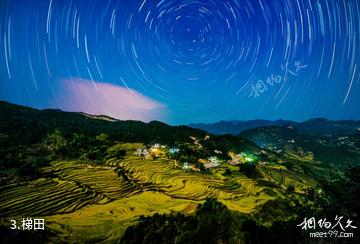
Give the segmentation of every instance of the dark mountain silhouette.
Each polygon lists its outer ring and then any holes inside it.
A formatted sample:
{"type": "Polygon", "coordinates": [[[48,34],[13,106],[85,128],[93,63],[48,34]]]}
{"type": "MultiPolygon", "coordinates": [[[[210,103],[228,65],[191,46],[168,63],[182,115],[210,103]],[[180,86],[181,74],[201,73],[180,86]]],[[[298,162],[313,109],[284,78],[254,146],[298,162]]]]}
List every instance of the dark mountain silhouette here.
{"type": "Polygon", "coordinates": [[[189,124],[190,127],[204,130],[210,133],[217,134],[231,134],[236,135],[244,131],[260,127],[271,126],[285,126],[290,125],[298,129],[308,132],[320,133],[325,134],[351,134],[359,130],[360,126],[360,121],[346,120],[342,120],[336,121],[328,120],[324,118],[316,118],[301,122],[296,122],[284,120],[278,120],[274,121],[266,120],[254,120],[242,121],[238,120],[230,121],[222,121],[214,123],[208,123],[189,124]]]}

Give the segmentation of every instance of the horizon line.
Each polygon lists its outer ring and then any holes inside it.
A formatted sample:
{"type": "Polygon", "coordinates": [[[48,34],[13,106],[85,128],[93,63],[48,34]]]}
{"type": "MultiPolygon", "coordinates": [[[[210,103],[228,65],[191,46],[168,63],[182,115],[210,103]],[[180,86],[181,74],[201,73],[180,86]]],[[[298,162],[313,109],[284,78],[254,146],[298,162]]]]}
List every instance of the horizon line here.
{"type": "Polygon", "coordinates": [[[288,122],[303,123],[312,120],[317,120],[321,119],[334,122],[343,121],[349,121],[360,122],[360,119],[332,119],[324,117],[318,116],[320,117],[311,117],[307,119],[301,120],[284,119],[280,118],[276,119],[265,119],[261,118],[253,119],[247,119],[243,120],[239,119],[231,119],[227,120],[223,119],[211,122],[200,122],[180,123],[176,123],[176,124],[163,121],[159,120],[152,120],[147,122],[142,120],[130,119],[121,119],[113,117],[109,115],[103,114],[91,114],[81,111],[69,111],[58,108],[50,107],[38,107],[27,105],[19,104],[0,99],[0,103],[6,103],[18,106],[26,107],[37,110],[41,111],[48,110],[58,110],[62,112],[69,113],[75,113],[87,115],[92,116],[102,116],[110,118],[116,121],[138,121],[147,124],[153,122],[158,122],[166,124],[172,126],[186,126],[203,124],[208,125],[224,122],[248,122],[261,120],[263,121],[274,122],[281,121],[288,122]]]}

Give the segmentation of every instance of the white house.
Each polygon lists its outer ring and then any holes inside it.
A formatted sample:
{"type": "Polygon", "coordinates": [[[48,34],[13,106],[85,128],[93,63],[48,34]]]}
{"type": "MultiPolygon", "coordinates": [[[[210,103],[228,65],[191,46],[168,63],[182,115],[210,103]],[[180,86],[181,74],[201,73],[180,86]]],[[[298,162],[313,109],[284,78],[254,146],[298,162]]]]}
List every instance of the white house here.
{"type": "Polygon", "coordinates": [[[177,153],[181,150],[179,148],[175,148],[173,147],[169,149],[169,153],[172,154],[177,153]]]}
{"type": "Polygon", "coordinates": [[[218,163],[219,161],[219,160],[216,156],[212,156],[207,159],[212,163],[218,163]]]}
{"type": "Polygon", "coordinates": [[[184,162],[182,168],[184,170],[192,169],[192,167],[188,162],[184,162]]]}
{"type": "Polygon", "coordinates": [[[149,153],[147,149],[143,148],[139,148],[134,151],[134,155],[147,157],[148,155],[149,157],[149,153]]]}
{"type": "Polygon", "coordinates": [[[220,166],[220,164],[218,161],[217,163],[213,162],[215,163],[210,163],[204,164],[204,167],[207,168],[212,168],[220,166]]]}

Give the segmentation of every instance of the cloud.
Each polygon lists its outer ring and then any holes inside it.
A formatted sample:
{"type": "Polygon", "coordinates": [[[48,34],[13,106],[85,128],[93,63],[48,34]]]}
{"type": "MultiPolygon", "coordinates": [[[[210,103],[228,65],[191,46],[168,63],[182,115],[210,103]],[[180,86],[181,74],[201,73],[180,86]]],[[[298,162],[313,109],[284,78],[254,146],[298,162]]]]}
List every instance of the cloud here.
{"type": "Polygon", "coordinates": [[[52,105],[65,111],[80,112],[97,115],[106,115],[123,120],[139,120],[147,122],[153,120],[164,120],[166,113],[166,106],[163,104],[143,95],[137,91],[109,83],[99,82],[77,78],[61,79],[56,94],[56,98],[52,105]]]}

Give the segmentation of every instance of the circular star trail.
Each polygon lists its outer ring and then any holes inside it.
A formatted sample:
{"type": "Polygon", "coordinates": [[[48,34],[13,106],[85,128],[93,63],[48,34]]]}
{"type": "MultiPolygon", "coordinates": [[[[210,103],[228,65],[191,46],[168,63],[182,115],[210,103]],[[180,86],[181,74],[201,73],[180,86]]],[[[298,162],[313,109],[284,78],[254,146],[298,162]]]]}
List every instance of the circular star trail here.
{"type": "MultiPolygon", "coordinates": [[[[359,49],[360,33],[360,3],[355,0],[312,1],[286,0],[267,1],[263,0],[188,0],[94,1],[27,1],[14,0],[1,2],[0,45],[1,99],[37,107],[61,107],[61,103],[52,103],[62,99],[76,106],[83,93],[78,89],[86,85],[100,96],[109,96],[102,87],[106,84],[124,89],[133,96],[141,96],[166,108],[165,121],[174,124],[235,119],[280,119],[303,120],[314,117],[324,117],[332,119],[359,119],[360,109],[360,55],[359,49]],[[64,80],[77,89],[70,96],[68,90],[62,88],[64,80]],[[81,79],[81,85],[73,84],[81,79]]],[[[117,107],[122,106],[121,97],[112,106],[117,107]]]]}

